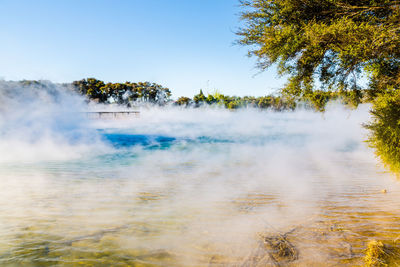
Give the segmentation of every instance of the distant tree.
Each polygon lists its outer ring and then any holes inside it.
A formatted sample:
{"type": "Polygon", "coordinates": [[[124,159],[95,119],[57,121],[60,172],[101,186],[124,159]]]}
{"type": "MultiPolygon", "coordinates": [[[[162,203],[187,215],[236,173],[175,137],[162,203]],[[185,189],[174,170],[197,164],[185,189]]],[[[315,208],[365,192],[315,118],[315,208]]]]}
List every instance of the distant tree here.
{"type": "Polygon", "coordinates": [[[208,95],[205,101],[208,103],[206,104],[212,105],[218,102],[216,98],[211,94],[208,94],[208,95]]]}
{"type": "Polygon", "coordinates": [[[257,107],[257,98],[250,96],[245,96],[244,98],[243,96],[243,101],[246,107],[257,107]]]}
{"type": "Polygon", "coordinates": [[[121,105],[130,105],[134,102],[139,101],[161,104],[165,104],[169,100],[171,93],[169,89],[155,83],[145,82],[133,83],[129,82],[121,83],[108,83],[106,84],[102,81],[92,78],[84,79],[78,81],[74,81],[72,84],[76,91],[87,96],[91,100],[95,100],[101,103],[107,103],[114,102],[121,105]]]}
{"type": "Polygon", "coordinates": [[[90,99],[96,100],[100,102],[103,102],[107,100],[107,95],[105,91],[106,90],[104,82],[96,79],[94,78],[86,78],[88,79],[83,79],[79,81],[75,81],[72,83],[77,89],[80,93],[85,95],[90,99]]]}
{"type": "Polygon", "coordinates": [[[225,105],[225,103],[228,97],[222,94],[217,91],[212,94],[212,95],[214,99],[218,105],[225,105]]]}
{"type": "Polygon", "coordinates": [[[273,98],[270,96],[266,96],[268,97],[261,97],[258,99],[258,103],[257,104],[259,108],[264,108],[262,109],[269,108],[272,106],[273,102],[273,98]]]}
{"type": "Polygon", "coordinates": [[[201,104],[205,102],[206,102],[206,98],[205,95],[204,95],[202,90],[200,90],[199,94],[195,95],[193,98],[193,99],[196,104],[197,105],[201,104]]]}
{"type": "Polygon", "coordinates": [[[229,104],[228,102],[226,107],[229,109],[236,109],[240,107],[241,107],[240,102],[236,101],[230,101],[229,104]]]}
{"type": "Polygon", "coordinates": [[[182,97],[184,96],[180,97],[175,102],[176,105],[183,106],[187,107],[190,103],[191,101],[191,99],[187,97],[182,97]]]}

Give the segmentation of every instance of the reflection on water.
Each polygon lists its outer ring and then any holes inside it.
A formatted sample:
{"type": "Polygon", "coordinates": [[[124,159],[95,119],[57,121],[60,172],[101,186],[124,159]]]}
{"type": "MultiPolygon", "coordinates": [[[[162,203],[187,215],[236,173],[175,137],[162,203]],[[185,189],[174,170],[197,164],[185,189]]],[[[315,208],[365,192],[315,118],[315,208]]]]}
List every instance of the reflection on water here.
{"type": "Polygon", "coordinates": [[[18,162],[5,162],[0,164],[0,265],[5,266],[225,266],[309,266],[362,265],[366,244],[370,239],[393,240],[400,236],[400,187],[394,179],[377,167],[371,152],[362,143],[360,136],[343,134],[344,138],[330,128],[317,137],[309,134],[321,125],[315,125],[315,120],[310,120],[313,126],[292,130],[299,123],[308,124],[308,120],[268,120],[266,124],[258,117],[262,130],[246,131],[233,126],[213,135],[200,127],[209,126],[210,122],[197,122],[196,137],[184,131],[186,124],[177,121],[166,130],[157,122],[138,123],[130,128],[106,128],[98,131],[109,150],[63,161],[18,162]],[[276,121],[279,127],[269,125],[276,121]]]}

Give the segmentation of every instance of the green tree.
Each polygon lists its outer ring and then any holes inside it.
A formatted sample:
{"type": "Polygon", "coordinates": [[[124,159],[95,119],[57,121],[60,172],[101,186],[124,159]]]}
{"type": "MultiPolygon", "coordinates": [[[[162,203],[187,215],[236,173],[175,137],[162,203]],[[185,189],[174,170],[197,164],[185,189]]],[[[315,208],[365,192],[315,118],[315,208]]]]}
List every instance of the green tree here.
{"type": "Polygon", "coordinates": [[[400,173],[400,98],[400,90],[388,92],[384,95],[376,99],[373,104],[372,117],[372,121],[367,124],[366,128],[370,130],[370,133],[368,141],[371,147],[375,148],[376,153],[381,159],[385,166],[392,171],[396,173],[400,173]]]}
{"type": "Polygon", "coordinates": [[[257,58],[259,67],[264,70],[272,65],[277,65],[279,75],[288,75],[288,80],[282,91],[284,96],[296,99],[308,99],[316,105],[318,109],[323,110],[325,103],[333,96],[339,95],[352,104],[356,105],[362,101],[362,89],[360,85],[361,78],[369,81],[364,94],[371,100],[375,98],[372,113],[375,119],[367,126],[371,131],[370,143],[384,163],[394,170],[400,170],[400,132],[399,128],[400,114],[399,103],[400,97],[397,92],[400,88],[400,1],[396,0],[250,0],[241,2],[244,9],[241,17],[245,25],[238,32],[239,38],[238,43],[250,47],[249,55],[257,58]],[[328,91],[337,91],[337,95],[327,95],[328,91]]]}
{"type": "Polygon", "coordinates": [[[207,98],[206,99],[207,104],[211,105],[217,103],[217,99],[211,94],[208,94],[207,98]]]}
{"type": "Polygon", "coordinates": [[[206,102],[206,98],[205,95],[204,95],[202,90],[200,90],[199,94],[195,95],[193,98],[193,99],[197,106],[198,105],[199,105],[205,102],[206,102]]]}
{"type": "Polygon", "coordinates": [[[271,107],[273,102],[273,98],[271,96],[268,96],[264,97],[260,97],[258,102],[257,104],[259,108],[263,108],[264,109],[269,108],[271,107]]]}
{"type": "Polygon", "coordinates": [[[88,78],[82,80],[73,82],[73,85],[77,87],[79,92],[87,96],[89,99],[98,101],[99,102],[104,102],[108,99],[105,85],[103,81],[98,80],[94,78],[88,78]]]}
{"type": "Polygon", "coordinates": [[[238,32],[240,37],[239,44],[252,46],[249,54],[258,57],[258,66],[263,69],[267,68],[274,64],[278,67],[279,74],[290,75],[283,92],[291,96],[299,96],[312,90],[317,87],[322,90],[355,90],[360,88],[359,81],[361,74],[368,74],[370,88],[382,91],[399,86],[400,80],[400,1],[388,0],[253,0],[241,2],[245,10],[241,16],[246,25],[238,32]]]}
{"type": "Polygon", "coordinates": [[[179,97],[175,103],[176,105],[188,107],[187,106],[190,104],[191,100],[190,98],[182,96],[183,97],[179,97]]]}
{"type": "Polygon", "coordinates": [[[107,103],[114,102],[121,105],[131,105],[131,102],[140,101],[160,104],[164,104],[169,101],[171,94],[169,89],[155,83],[145,82],[133,83],[129,82],[121,83],[108,83],[106,84],[102,81],[93,78],[90,78],[72,82],[72,85],[75,90],[84,95],[86,95],[89,100],[94,100],[103,103],[107,103]]]}
{"type": "Polygon", "coordinates": [[[325,107],[328,102],[328,101],[333,99],[332,94],[329,92],[324,91],[320,90],[316,90],[312,92],[306,92],[308,93],[304,94],[303,99],[310,102],[316,110],[321,111],[325,111],[325,107]]]}

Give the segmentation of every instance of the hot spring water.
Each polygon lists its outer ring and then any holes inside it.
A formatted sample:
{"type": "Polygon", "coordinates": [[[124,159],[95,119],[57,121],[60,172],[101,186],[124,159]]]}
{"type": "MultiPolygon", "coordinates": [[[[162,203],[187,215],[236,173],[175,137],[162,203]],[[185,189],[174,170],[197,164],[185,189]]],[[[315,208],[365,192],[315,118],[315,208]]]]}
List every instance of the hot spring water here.
{"type": "Polygon", "coordinates": [[[364,106],[355,111],[333,108],[323,115],[307,111],[280,113],[245,110],[234,112],[216,109],[192,109],[158,108],[142,109],[140,117],[130,120],[86,120],[75,115],[58,117],[56,121],[47,117],[13,125],[8,117],[3,117],[0,149],[0,265],[5,266],[86,266],[256,266],[264,261],[274,267],[281,258],[284,264],[298,266],[361,265],[366,243],[371,239],[389,240],[400,236],[400,186],[397,181],[379,167],[373,153],[364,142],[366,133],[360,124],[368,120],[368,107],[364,106]],[[275,251],[271,240],[281,236],[289,241],[294,254],[282,255],[275,251]],[[264,255],[257,251],[265,237],[271,241],[264,255]]]}

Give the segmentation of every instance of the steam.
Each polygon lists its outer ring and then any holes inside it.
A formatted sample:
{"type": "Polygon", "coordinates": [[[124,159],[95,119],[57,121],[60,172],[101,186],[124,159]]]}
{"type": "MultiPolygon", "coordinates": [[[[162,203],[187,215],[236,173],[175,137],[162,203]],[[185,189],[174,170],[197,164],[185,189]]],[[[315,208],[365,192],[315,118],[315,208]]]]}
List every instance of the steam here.
{"type": "MultiPolygon", "coordinates": [[[[177,107],[141,107],[139,118],[115,120],[88,120],[83,111],[110,108],[105,106],[87,106],[83,99],[64,87],[50,84],[45,87],[25,86],[16,83],[11,86],[2,84],[0,96],[0,184],[0,220],[8,231],[1,232],[0,247],[12,255],[12,248],[5,246],[15,239],[14,234],[24,232],[27,226],[34,226],[61,241],[55,244],[49,236],[49,251],[57,244],[83,243],[82,247],[102,250],[108,243],[113,245],[113,255],[119,255],[123,249],[165,250],[177,256],[183,265],[208,263],[210,257],[216,254],[235,260],[243,258],[256,246],[258,233],[270,231],[283,232],[296,226],[314,224],[326,219],[326,203],[337,203],[329,208],[333,211],[342,207],[344,216],[351,211],[389,211],[400,202],[400,188],[379,165],[373,154],[363,141],[367,134],[361,125],[369,119],[368,105],[362,105],[356,110],[349,110],[333,103],[324,114],[306,110],[291,112],[276,112],[247,109],[233,111],[217,108],[184,109],[177,107]],[[390,188],[390,201],[377,194],[382,188],[390,188]],[[361,196],[350,201],[352,195],[361,196]],[[115,229],[108,232],[103,229],[115,229]]],[[[373,219],[360,219],[364,231],[383,222],[373,219]]],[[[330,259],[316,246],[311,246],[319,255],[321,263],[330,259]]],[[[298,236],[312,241],[311,230],[298,236]]],[[[369,238],[360,234],[356,242],[369,238]]],[[[33,235],[27,242],[36,241],[33,235]]]]}
{"type": "Polygon", "coordinates": [[[96,134],[88,128],[88,120],[84,112],[87,108],[83,97],[78,95],[66,86],[58,85],[50,82],[42,81],[40,83],[34,82],[12,82],[0,81],[0,101],[1,105],[0,112],[0,162],[9,161],[27,161],[54,160],[73,158],[82,156],[85,152],[89,152],[91,148],[90,146],[96,143],[96,134]]]}

